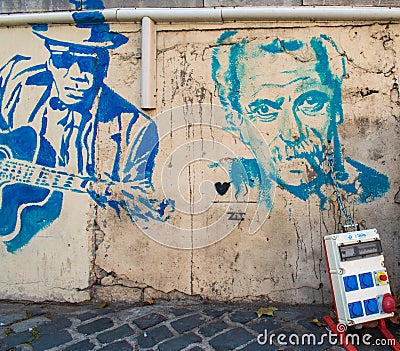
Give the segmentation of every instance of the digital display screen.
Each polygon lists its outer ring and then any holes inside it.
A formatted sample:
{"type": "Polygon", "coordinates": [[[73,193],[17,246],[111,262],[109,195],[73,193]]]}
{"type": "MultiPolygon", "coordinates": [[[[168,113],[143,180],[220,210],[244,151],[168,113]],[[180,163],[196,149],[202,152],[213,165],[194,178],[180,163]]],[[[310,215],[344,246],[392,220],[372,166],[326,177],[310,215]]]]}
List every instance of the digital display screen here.
{"type": "Polygon", "coordinates": [[[343,261],[355,259],[358,259],[371,256],[379,256],[382,252],[381,240],[376,240],[374,241],[366,242],[347,245],[340,246],[339,248],[342,262],[343,261]]]}

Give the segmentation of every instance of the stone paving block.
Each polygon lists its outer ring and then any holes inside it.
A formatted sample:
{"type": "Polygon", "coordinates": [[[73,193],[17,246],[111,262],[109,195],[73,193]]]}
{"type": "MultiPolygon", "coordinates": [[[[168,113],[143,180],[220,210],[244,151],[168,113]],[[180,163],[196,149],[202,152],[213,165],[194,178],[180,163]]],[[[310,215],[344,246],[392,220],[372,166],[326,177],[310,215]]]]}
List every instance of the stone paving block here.
{"type": "Polygon", "coordinates": [[[53,321],[52,323],[47,323],[40,325],[36,328],[42,336],[43,335],[52,335],[61,332],[66,329],[72,325],[72,323],[68,318],[64,317],[56,317],[53,321]]]}
{"type": "Polygon", "coordinates": [[[77,327],[77,331],[83,334],[89,335],[104,330],[111,328],[114,325],[112,320],[109,318],[101,318],[99,319],[84,325],[81,325],[77,327]]]}
{"type": "Polygon", "coordinates": [[[26,331],[21,333],[15,334],[14,333],[9,335],[5,338],[1,340],[0,345],[0,351],[7,351],[18,345],[22,344],[28,341],[32,338],[32,334],[30,332],[26,331]]]}
{"type": "Polygon", "coordinates": [[[53,316],[51,317],[51,321],[52,321],[50,325],[46,325],[48,324],[42,326],[41,328],[46,328],[52,326],[53,326],[58,329],[62,329],[69,328],[72,324],[71,320],[68,318],[64,316],[53,316]]]}
{"type": "Polygon", "coordinates": [[[43,351],[64,344],[73,340],[71,336],[67,330],[61,330],[54,333],[40,333],[39,338],[35,340],[33,340],[31,344],[35,351],[43,351]]]}
{"type": "Polygon", "coordinates": [[[155,313],[152,313],[139,318],[138,318],[132,321],[134,322],[139,328],[143,330],[154,326],[166,320],[167,319],[163,316],[159,314],[155,313]]]}
{"type": "Polygon", "coordinates": [[[221,310],[209,308],[210,309],[205,309],[201,312],[204,314],[210,317],[215,318],[222,316],[225,313],[229,311],[227,310],[221,310]]]}
{"type": "Polygon", "coordinates": [[[229,317],[232,322],[239,323],[243,324],[249,322],[249,321],[257,318],[257,316],[256,312],[252,311],[235,311],[237,312],[233,312],[229,317]]]}
{"type": "Polygon", "coordinates": [[[280,323],[272,317],[266,318],[262,318],[252,321],[246,325],[248,326],[248,327],[260,334],[264,334],[266,330],[270,332],[279,328],[281,328],[281,323],[280,323]]]}
{"type": "Polygon", "coordinates": [[[14,313],[7,315],[0,315],[0,326],[4,326],[8,325],[17,321],[20,321],[27,318],[27,314],[24,312],[16,312],[18,313],[14,313]]]}
{"type": "Polygon", "coordinates": [[[87,351],[91,350],[96,346],[93,344],[88,340],[84,340],[80,342],[79,342],[68,347],[62,350],[65,351],[87,351]]]}
{"type": "Polygon", "coordinates": [[[91,310],[83,312],[76,317],[83,322],[84,321],[94,318],[98,316],[102,316],[107,314],[115,312],[111,309],[107,307],[108,308],[95,308],[91,310]]]}
{"type": "Polygon", "coordinates": [[[148,330],[141,334],[137,339],[138,343],[141,348],[149,348],[154,346],[160,342],[169,338],[173,337],[172,333],[166,326],[162,325],[163,326],[156,327],[148,330]]]}
{"type": "Polygon", "coordinates": [[[183,307],[180,307],[176,308],[172,308],[170,311],[176,316],[181,316],[185,314],[192,313],[193,311],[193,310],[183,307]]]}
{"type": "Polygon", "coordinates": [[[205,316],[204,316],[200,314],[196,314],[185,317],[184,317],[173,322],[171,322],[171,326],[179,333],[183,333],[187,331],[191,330],[203,324],[206,320],[205,316]]]}
{"type": "Polygon", "coordinates": [[[196,346],[194,347],[189,349],[188,351],[204,351],[204,349],[198,346],[196,346]]]}
{"type": "Polygon", "coordinates": [[[0,327],[0,341],[4,338],[6,337],[6,331],[8,327],[0,327]]]}
{"type": "Polygon", "coordinates": [[[199,333],[207,337],[210,337],[220,332],[225,329],[229,328],[229,327],[225,322],[221,321],[217,321],[200,328],[199,333]]]}
{"type": "Polygon", "coordinates": [[[113,343],[106,346],[100,349],[100,350],[107,351],[132,351],[133,349],[133,348],[128,342],[124,341],[119,341],[114,343],[113,343]]]}
{"type": "Polygon", "coordinates": [[[32,346],[27,344],[22,344],[24,345],[19,345],[15,347],[15,351],[34,351],[34,350],[32,346]]]}
{"type": "Polygon", "coordinates": [[[135,333],[129,325],[126,324],[119,327],[105,332],[98,335],[97,334],[97,339],[103,344],[112,342],[132,335],[135,333]]]}
{"type": "Polygon", "coordinates": [[[29,316],[28,315],[32,317],[33,316],[45,315],[49,312],[47,310],[44,306],[36,305],[28,305],[30,306],[25,306],[24,310],[27,316],[29,316]]]}
{"type": "Polygon", "coordinates": [[[97,314],[96,313],[92,311],[87,311],[89,312],[86,312],[77,316],[77,317],[79,320],[84,321],[88,320],[97,316],[97,314]]]}
{"type": "Polygon", "coordinates": [[[228,351],[238,347],[256,339],[256,337],[251,334],[243,328],[237,327],[239,328],[232,329],[209,340],[210,345],[218,351],[228,351]]]}
{"type": "Polygon", "coordinates": [[[256,341],[249,344],[245,347],[239,350],[242,351],[267,351],[265,350],[271,351],[282,350],[282,348],[278,348],[277,346],[273,345],[262,345],[256,341]]]}
{"type": "Polygon", "coordinates": [[[52,321],[48,318],[44,316],[39,316],[37,317],[33,317],[17,323],[11,325],[10,327],[15,333],[19,333],[30,329],[31,328],[35,328],[44,323],[48,323],[52,321]]]}
{"type": "Polygon", "coordinates": [[[165,351],[180,350],[194,343],[202,341],[201,340],[201,338],[197,335],[193,333],[188,333],[183,335],[169,340],[162,343],[158,345],[158,350],[161,351],[165,351]]]}
{"type": "MultiPolygon", "coordinates": [[[[310,319],[303,319],[298,321],[298,324],[302,325],[305,328],[309,331],[314,333],[318,333],[325,332],[325,327],[320,327],[314,323],[312,322],[312,318],[308,318],[310,319]]],[[[322,318],[319,318],[319,320],[322,324],[322,318]]]]}
{"type": "Polygon", "coordinates": [[[274,316],[276,317],[287,321],[299,319],[298,318],[303,314],[299,311],[288,311],[278,310],[274,312],[274,316]]]}

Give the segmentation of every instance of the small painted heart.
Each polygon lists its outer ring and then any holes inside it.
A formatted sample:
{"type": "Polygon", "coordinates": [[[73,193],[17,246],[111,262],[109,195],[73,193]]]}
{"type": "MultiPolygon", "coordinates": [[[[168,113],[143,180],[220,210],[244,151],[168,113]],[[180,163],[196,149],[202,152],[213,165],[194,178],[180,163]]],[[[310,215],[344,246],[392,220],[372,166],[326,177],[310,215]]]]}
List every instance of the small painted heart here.
{"type": "Polygon", "coordinates": [[[219,195],[224,195],[228,190],[230,186],[230,183],[228,182],[220,183],[222,182],[218,182],[216,183],[215,184],[215,188],[219,195]]]}

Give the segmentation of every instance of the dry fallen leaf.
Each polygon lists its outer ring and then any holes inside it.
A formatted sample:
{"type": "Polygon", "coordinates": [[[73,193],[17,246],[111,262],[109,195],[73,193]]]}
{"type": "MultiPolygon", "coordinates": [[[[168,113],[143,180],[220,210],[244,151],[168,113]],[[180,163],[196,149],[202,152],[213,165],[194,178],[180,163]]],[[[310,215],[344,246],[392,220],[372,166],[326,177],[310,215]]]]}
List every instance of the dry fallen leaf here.
{"type": "Polygon", "coordinates": [[[325,324],[318,320],[320,319],[317,318],[313,318],[312,320],[312,324],[313,322],[316,326],[320,327],[325,326],[325,324]]]}
{"type": "Polygon", "coordinates": [[[146,303],[151,305],[155,303],[155,300],[152,298],[148,298],[148,299],[144,301],[146,303]]]}
{"type": "Polygon", "coordinates": [[[266,308],[258,308],[260,309],[256,312],[258,316],[259,319],[262,315],[273,316],[274,316],[274,311],[279,310],[275,307],[268,307],[266,308]]]}
{"type": "Polygon", "coordinates": [[[100,308],[104,308],[108,306],[108,302],[104,302],[99,305],[100,308]]]}

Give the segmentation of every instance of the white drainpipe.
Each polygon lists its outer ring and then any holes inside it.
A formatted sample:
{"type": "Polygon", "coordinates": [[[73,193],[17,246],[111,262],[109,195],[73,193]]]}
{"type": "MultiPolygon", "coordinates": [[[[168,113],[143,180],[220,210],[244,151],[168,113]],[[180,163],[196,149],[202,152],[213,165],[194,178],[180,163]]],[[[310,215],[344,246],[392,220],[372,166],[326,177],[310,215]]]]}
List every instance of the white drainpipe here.
{"type": "MultiPolygon", "coordinates": [[[[142,50],[141,107],[145,109],[151,109],[156,107],[155,100],[156,91],[155,72],[156,49],[155,40],[155,23],[203,22],[214,23],[219,23],[239,21],[363,21],[400,22],[400,8],[376,7],[347,7],[343,6],[335,7],[326,6],[316,7],[300,6],[302,7],[256,7],[192,8],[132,8],[99,10],[107,22],[142,22],[142,50]]],[[[75,24],[71,12],[48,12],[44,13],[31,13],[0,15],[0,26],[15,26],[33,24],[75,24]]]]}
{"type": "Polygon", "coordinates": [[[156,29],[154,21],[148,17],[143,17],[142,21],[141,42],[141,107],[144,109],[156,109],[156,29]]]}

